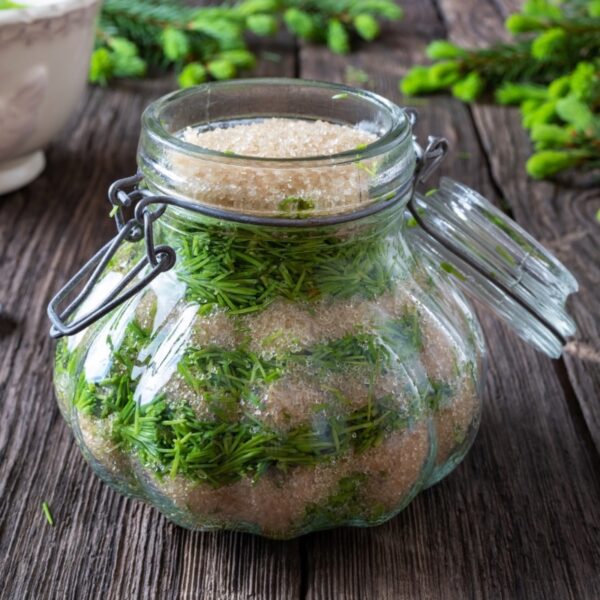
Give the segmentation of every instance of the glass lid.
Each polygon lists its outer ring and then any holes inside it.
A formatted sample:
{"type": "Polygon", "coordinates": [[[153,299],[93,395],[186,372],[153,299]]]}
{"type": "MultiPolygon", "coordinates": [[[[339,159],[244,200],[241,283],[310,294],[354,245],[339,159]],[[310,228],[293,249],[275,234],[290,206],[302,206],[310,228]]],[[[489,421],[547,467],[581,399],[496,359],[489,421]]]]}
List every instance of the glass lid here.
{"type": "Polygon", "coordinates": [[[417,246],[435,265],[469,294],[481,301],[512,328],[520,337],[553,358],[560,356],[567,337],[575,334],[575,323],[566,310],[567,297],[578,290],[577,282],[571,273],[551,254],[530,235],[477,192],[449,178],[442,178],[439,188],[425,194],[416,193],[410,205],[409,234],[417,246]]]}

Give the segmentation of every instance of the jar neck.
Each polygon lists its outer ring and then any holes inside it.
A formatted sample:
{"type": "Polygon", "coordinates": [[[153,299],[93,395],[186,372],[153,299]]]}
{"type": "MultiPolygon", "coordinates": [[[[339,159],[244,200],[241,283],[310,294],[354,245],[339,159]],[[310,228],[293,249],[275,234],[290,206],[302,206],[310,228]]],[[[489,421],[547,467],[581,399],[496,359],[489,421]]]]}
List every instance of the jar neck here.
{"type": "Polygon", "coordinates": [[[306,218],[335,220],[342,215],[348,216],[366,211],[372,207],[404,192],[412,183],[416,167],[417,159],[412,139],[405,140],[381,155],[365,159],[359,154],[343,163],[333,165],[323,160],[310,165],[300,161],[290,160],[284,165],[235,159],[186,156],[174,150],[157,149],[154,156],[146,135],[142,134],[138,161],[145,185],[152,193],[169,196],[196,203],[212,211],[226,211],[244,217],[259,217],[265,219],[306,218]]]}
{"type": "Polygon", "coordinates": [[[338,85],[297,80],[275,79],[213,83],[172,94],[151,105],[144,114],[138,153],[138,166],[150,191],[193,201],[209,207],[262,217],[281,217],[300,208],[315,217],[353,213],[397,192],[412,179],[417,159],[411,134],[411,121],[404,110],[375,94],[338,85]],[[374,141],[336,154],[293,158],[274,158],[236,155],[234,147],[228,152],[217,152],[186,142],[184,132],[190,128],[203,131],[248,122],[263,122],[271,118],[305,122],[324,121],[373,134],[374,141]]]}
{"type": "Polygon", "coordinates": [[[301,210],[295,209],[293,213],[286,213],[280,218],[245,217],[243,221],[228,217],[236,213],[223,211],[216,216],[204,213],[204,208],[197,211],[170,205],[156,222],[157,235],[164,239],[175,240],[178,245],[190,242],[198,237],[221,236],[262,239],[273,243],[284,240],[290,243],[289,252],[297,251],[302,245],[303,239],[320,240],[328,240],[333,246],[341,246],[360,242],[373,243],[392,237],[398,237],[403,239],[406,225],[406,207],[412,193],[412,189],[407,188],[402,196],[382,198],[379,203],[387,204],[380,209],[373,207],[373,211],[364,216],[352,215],[329,216],[322,219],[304,219],[301,210]]]}

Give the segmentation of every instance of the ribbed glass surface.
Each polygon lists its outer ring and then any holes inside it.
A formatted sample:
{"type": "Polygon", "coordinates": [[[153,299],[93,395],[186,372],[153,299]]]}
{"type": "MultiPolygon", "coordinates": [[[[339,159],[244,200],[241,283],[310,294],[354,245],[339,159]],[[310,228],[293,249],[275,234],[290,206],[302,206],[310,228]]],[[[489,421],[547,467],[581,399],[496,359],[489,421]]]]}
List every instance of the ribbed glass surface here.
{"type": "Polygon", "coordinates": [[[515,330],[518,335],[552,357],[560,356],[565,338],[575,333],[575,323],[566,310],[567,297],[579,288],[573,276],[558,260],[517,224],[475,191],[450,179],[442,178],[439,189],[426,195],[416,195],[415,202],[418,216],[427,231],[415,225],[411,230],[411,236],[423,253],[427,256],[469,293],[484,303],[515,330]],[[459,253],[449,249],[449,245],[459,253]]]}

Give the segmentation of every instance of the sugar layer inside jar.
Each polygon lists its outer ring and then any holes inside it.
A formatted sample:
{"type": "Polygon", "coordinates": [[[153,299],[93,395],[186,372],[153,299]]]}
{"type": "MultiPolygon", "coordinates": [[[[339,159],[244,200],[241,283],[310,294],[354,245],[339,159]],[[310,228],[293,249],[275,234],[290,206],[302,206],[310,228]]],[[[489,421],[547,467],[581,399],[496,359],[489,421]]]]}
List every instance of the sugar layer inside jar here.
{"type": "Polygon", "coordinates": [[[299,211],[316,215],[346,212],[370,201],[369,186],[372,160],[361,160],[359,154],[365,147],[376,140],[377,136],[365,129],[318,120],[314,121],[285,118],[267,118],[259,120],[241,120],[212,124],[211,128],[187,128],[181,132],[182,139],[190,144],[229,155],[260,158],[264,160],[229,160],[225,157],[175,154],[171,156],[171,169],[175,172],[185,194],[203,203],[253,214],[292,215],[299,211]],[[293,158],[325,157],[353,150],[357,151],[357,157],[341,164],[323,162],[308,164],[293,162],[293,158]],[[290,159],[289,163],[268,162],[268,159],[290,159]]]}

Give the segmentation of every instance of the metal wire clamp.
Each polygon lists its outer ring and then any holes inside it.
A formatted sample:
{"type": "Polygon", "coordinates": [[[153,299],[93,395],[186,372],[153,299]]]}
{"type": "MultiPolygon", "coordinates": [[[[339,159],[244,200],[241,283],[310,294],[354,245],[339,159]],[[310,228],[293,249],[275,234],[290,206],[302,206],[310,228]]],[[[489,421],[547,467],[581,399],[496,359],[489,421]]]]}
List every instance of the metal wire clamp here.
{"type": "Polygon", "coordinates": [[[50,301],[47,311],[51,323],[50,336],[56,338],[73,335],[81,331],[142,290],[161,273],[168,271],[175,265],[176,252],[170,245],[154,245],[153,224],[160,218],[168,206],[174,206],[219,219],[254,225],[289,227],[309,227],[333,225],[356,220],[379,212],[397,203],[409,193],[412,200],[416,186],[435,170],[447,152],[448,144],[444,138],[429,137],[425,151],[414,141],[417,158],[417,167],[413,176],[391,198],[379,203],[374,203],[352,213],[300,219],[246,215],[204,205],[197,202],[171,196],[155,195],[141,186],[144,177],[139,173],[116,181],[110,186],[108,194],[118,233],[85,264],[50,301]],[[96,305],[84,310],[91,301],[91,291],[123,241],[136,242],[144,239],[146,254],[96,305]],[[59,308],[84,280],[83,288],[63,310],[59,308]],[[133,209],[133,218],[126,220],[125,209],[133,209]],[[151,267],[137,282],[130,286],[134,279],[143,273],[145,267],[151,267]],[[84,313],[67,322],[79,308],[84,313]]]}
{"type": "Polygon", "coordinates": [[[137,185],[142,179],[140,175],[115,181],[109,190],[109,198],[114,207],[118,234],[98,251],[67,283],[52,299],[48,306],[47,313],[52,323],[49,335],[54,338],[73,335],[81,331],[145,288],[159,273],[167,271],[173,267],[176,258],[175,251],[168,245],[154,245],[152,225],[162,214],[167,206],[160,207],[154,211],[146,208],[129,221],[124,221],[123,207],[131,206],[135,200],[143,197],[141,191],[135,188],[127,194],[124,186],[137,185]],[[146,254],[105,297],[96,308],[91,309],[67,324],[67,319],[80,307],[85,307],[85,301],[89,300],[91,291],[124,240],[132,242],[140,241],[143,237],[146,243],[146,254]],[[81,290],[63,311],[58,308],[87,276],[87,280],[81,290]],[[148,266],[152,267],[140,280],[130,287],[127,286],[148,266]]]}

